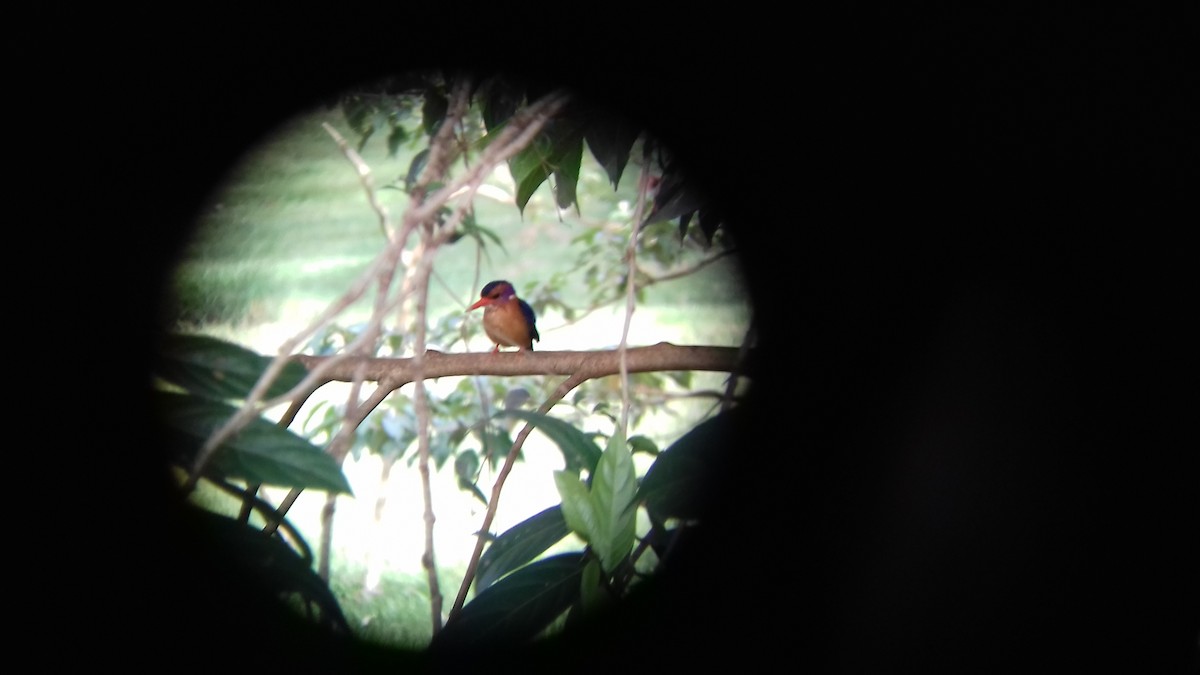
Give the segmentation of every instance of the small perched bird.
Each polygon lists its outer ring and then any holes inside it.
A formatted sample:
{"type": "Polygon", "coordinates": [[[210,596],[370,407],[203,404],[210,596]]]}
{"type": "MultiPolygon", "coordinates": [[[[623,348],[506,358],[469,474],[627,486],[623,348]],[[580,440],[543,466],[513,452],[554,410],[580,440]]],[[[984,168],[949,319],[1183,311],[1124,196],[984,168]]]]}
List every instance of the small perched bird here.
{"type": "Polygon", "coordinates": [[[541,340],[535,324],[536,319],[533,309],[524,301],[517,297],[515,290],[509,282],[502,280],[496,280],[485,285],[480,294],[480,299],[471,306],[468,311],[484,306],[484,314],[482,322],[485,333],[496,345],[492,353],[498,352],[501,346],[517,347],[518,351],[525,350],[533,351],[533,340],[541,340]]]}

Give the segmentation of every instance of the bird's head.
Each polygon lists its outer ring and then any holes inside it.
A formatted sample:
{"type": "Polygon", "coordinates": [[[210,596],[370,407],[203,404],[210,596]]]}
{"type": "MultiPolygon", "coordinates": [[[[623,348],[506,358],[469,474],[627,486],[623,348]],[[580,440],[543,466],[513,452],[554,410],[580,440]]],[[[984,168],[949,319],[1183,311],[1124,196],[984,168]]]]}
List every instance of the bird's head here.
{"type": "Polygon", "coordinates": [[[515,290],[509,282],[503,280],[491,281],[482,288],[480,295],[480,299],[467,309],[469,311],[481,307],[501,302],[504,302],[516,296],[515,290]]]}

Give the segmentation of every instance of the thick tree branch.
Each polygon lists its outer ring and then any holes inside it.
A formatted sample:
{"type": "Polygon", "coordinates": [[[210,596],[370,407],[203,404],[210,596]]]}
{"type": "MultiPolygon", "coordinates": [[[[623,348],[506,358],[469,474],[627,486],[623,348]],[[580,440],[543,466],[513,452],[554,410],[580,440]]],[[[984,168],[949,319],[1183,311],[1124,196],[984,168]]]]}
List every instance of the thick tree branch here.
{"type": "MultiPolygon", "coordinates": [[[[448,354],[431,350],[425,353],[422,366],[424,378],[479,375],[507,376],[528,375],[580,375],[587,379],[619,374],[620,370],[620,353],[615,349],[600,351],[485,352],[448,354]]],[[[683,370],[695,371],[752,373],[752,352],[748,355],[747,362],[739,365],[739,348],[711,346],[682,346],[661,342],[654,345],[628,348],[626,352],[626,364],[629,373],[683,370]]],[[[390,377],[398,387],[415,380],[416,372],[412,358],[345,357],[325,372],[325,377],[334,381],[352,382],[358,366],[363,366],[363,378],[371,382],[390,377]]],[[[291,357],[311,369],[319,367],[332,357],[299,354],[291,357]]]]}

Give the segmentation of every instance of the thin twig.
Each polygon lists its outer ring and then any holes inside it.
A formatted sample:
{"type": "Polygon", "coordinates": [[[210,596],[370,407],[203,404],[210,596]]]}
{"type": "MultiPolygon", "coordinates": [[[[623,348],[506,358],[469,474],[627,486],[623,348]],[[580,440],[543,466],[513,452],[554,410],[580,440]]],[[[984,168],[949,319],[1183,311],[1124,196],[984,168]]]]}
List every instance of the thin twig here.
{"type": "MultiPolygon", "coordinates": [[[[370,282],[384,267],[394,267],[409,233],[420,223],[434,216],[439,208],[464,186],[474,186],[468,193],[468,200],[491,170],[525,147],[536,135],[551,117],[567,103],[568,95],[556,91],[515,114],[512,123],[497,134],[497,138],[484,152],[480,162],[469,172],[450,182],[420,205],[410,207],[405,213],[400,232],[343,296],[336,300],[302,331],[284,342],[236,414],[212,432],[198,452],[188,479],[183,486],[185,494],[193,488],[218,447],[234,434],[259,416],[262,410],[293,398],[324,376],[323,367],[332,367],[332,363],[324,364],[313,371],[293,389],[271,401],[262,404],[263,397],[301,341],[309,337],[360,298],[370,282]]],[[[332,362],[364,343],[365,332],[340,354],[330,358],[332,362]]],[[[373,316],[368,326],[372,333],[381,318],[373,316]]]]}
{"type": "Polygon", "coordinates": [[[312,554],[303,538],[293,525],[281,515],[265,499],[252,495],[248,497],[243,489],[224,480],[217,476],[210,476],[209,480],[217,487],[248,502],[252,508],[258,509],[264,520],[274,525],[269,529],[263,531],[265,535],[272,535],[277,529],[282,528],[297,548],[299,554],[306,562],[312,560],[312,554]]]}
{"type": "Polygon", "coordinates": [[[630,407],[630,401],[627,356],[628,335],[636,305],[637,270],[636,253],[642,215],[649,182],[649,151],[646,149],[646,156],[639,175],[637,200],[633,215],[631,233],[625,254],[625,259],[627,266],[626,289],[626,312],[621,336],[618,348],[620,365],[619,369],[622,406],[619,431],[623,438],[628,438],[628,419],[630,407]]]}
{"type": "MultiPolygon", "coordinates": [[[[346,433],[346,429],[354,430],[384,399],[387,395],[401,386],[393,379],[387,377],[377,378],[366,377],[368,369],[364,368],[360,381],[375,381],[379,384],[369,397],[359,405],[354,408],[352,416],[348,411],[344,417],[343,425],[338,434],[331,441],[327,450],[333,456],[341,455],[342,461],[349,449],[352,439],[352,433],[346,433]]],[[[285,498],[277,510],[283,514],[303,491],[298,488],[293,488],[285,498]]],[[[353,381],[358,375],[352,371],[347,381],[353,381]]],[[[270,532],[271,528],[269,524],[265,531],[270,532]]]]}
{"type": "MultiPolygon", "coordinates": [[[[295,398],[278,421],[277,426],[283,429],[288,429],[304,404],[311,396],[324,382],[313,382],[303,393],[295,398]]],[[[273,518],[267,518],[267,526],[263,530],[269,533],[275,530],[300,493],[299,489],[293,489],[274,512],[273,518]]],[[[252,496],[256,495],[262,484],[247,485],[247,492],[252,496]]],[[[241,518],[244,522],[248,522],[249,510],[249,504],[244,502],[241,518]]]]}
{"type": "MultiPolygon", "coordinates": [[[[477,540],[459,591],[449,615],[451,619],[461,610],[474,579],[480,558],[498,508],[499,499],[504,484],[526,439],[532,431],[533,425],[526,423],[518,434],[511,449],[507,455],[494,484],[483,522],[477,534],[477,540]]],[[[551,408],[575,388],[590,378],[587,374],[574,374],[564,380],[539,408],[538,413],[547,414],[551,408]]]]}
{"type": "Polygon", "coordinates": [[[362,158],[336,130],[329,123],[323,123],[322,127],[331,135],[342,152],[353,165],[368,196],[369,202],[372,208],[379,216],[379,225],[385,241],[391,238],[389,230],[390,220],[386,207],[379,201],[373,182],[371,169],[362,158]]]}
{"type": "MultiPolygon", "coordinates": [[[[333,457],[339,468],[343,465],[345,456],[350,444],[349,436],[357,426],[355,418],[359,408],[359,400],[363,379],[364,367],[360,365],[355,371],[344,408],[342,425],[327,447],[326,452],[333,457]]],[[[327,492],[324,506],[321,513],[321,527],[318,558],[318,574],[322,579],[329,580],[332,544],[332,527],[336,509],[336,492],[327,492]]],[[[376,394],[383,388],[376,386],[376,394]]],[[[298,488],[293,488],[292,493],[298,493],[298,488]]]]}

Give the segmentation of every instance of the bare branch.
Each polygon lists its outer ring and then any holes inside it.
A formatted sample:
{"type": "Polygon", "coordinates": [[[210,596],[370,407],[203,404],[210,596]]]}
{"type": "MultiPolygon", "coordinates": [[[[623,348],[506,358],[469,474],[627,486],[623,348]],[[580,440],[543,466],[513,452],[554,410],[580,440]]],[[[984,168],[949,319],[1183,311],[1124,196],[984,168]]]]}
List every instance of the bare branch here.
{"type": "MultiPolygon", "coordinates": [[[[404,218],[405,227],[413,226],[432,217],[440,207],[467,186],[473,185],[477,188],[484,178],[497,166],[522,150],[541,130],[545,125],[568,101],[569,96],[560,92],[554,92],[518,112],[483,152],[475,166],[437,191],[418,207],[409,209],[404,218]]],[[[468,193],[473,196],[475,189],[468,193]]]]}
{"type": "MultiPolygon", "coordinates": [[[[507,376],[528,375],[567,375],[582,374],[586,380],[620,373],[620,356],[618,350],[592,351],[490,352],[451,354],[430,350],[424,354],[423,373],[425,378],[479,375],[507,376]]],[[[751,368],[738,366],[739,347],[682,346],[661,342],[654,345],[628,348],[626,352],[627,371],[631,373],[681,370],[716,372],[749,372],[751,368]]],[[[346,357],[324,372],[329,380],[351,382],[359,365],[363,365],[363,378],[369,381],[391,378],[397,388],[415,380],[416,374],[412,358],[346,357]]],[[[333,357],[299,354],[292,358],[310,368],[320,367],[333,357]]]]}
{"type": "Polygon", "coordinates": [[[333,139],[354,167],[367,194],[370,205],[380,218],[379,225],[385,240],[390,238],[389,226],[390,220],[386,207],[379,201],[373,182],[371,169],[362,158],[336,130],[328,122],[321,125],[333,139]]]}
{"type": "Polygon", "coordinates": [[[736,249],[724,249],[712,255],[698,261],[693,265],[664,273],[656,276],[641,266],[637,265],[637,271],[646,277],[647,281],[643,284],[643,288],[656,284],[690,276],[702,269],[712,264],[737,253],[736,249]]]}
{"type": "MultiPolygon", "coordinates": [[[[348,406],[343,418],[343,424],[338,434],[327,447],[327,451],[341,464],[348,454],[354,431],[362,422],[383,400],[390,393],[401,386],[387,379],[376,380],[352,374],[349,381],[360,383],[367,380],[379,382],[378,386],[367,399],[360,404],[348,406]]],[[[281,519],[303,490],[294,487],[283,500],[277,510],[278,515],[281,519]]],[[[272,532],[276,523],[269,523],[264,531],[268,533],[272,532]]],[[[351,403],[357,400],[357,394],[350,399],[351,403]]]]}
{"type": "MultiPolygon", "coordinates": [[[[619,347],[619,368],[622,405],[620,420],[620,432],[622,436],[627,436],[630,401],[627,356],[627,342],[633,314],[636,307],[637,251],[637,243],[643,211],[649,184],[650,175],[648,169],[649,161],[644,161],[639,175],[637,200],[633,215],[633,225],[625,255],[627,267],[626,286],[626,310],[619,347]]],[[[649,151],[647,147],[645,159],[649,160],[649,151]]]]}

